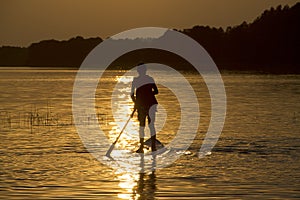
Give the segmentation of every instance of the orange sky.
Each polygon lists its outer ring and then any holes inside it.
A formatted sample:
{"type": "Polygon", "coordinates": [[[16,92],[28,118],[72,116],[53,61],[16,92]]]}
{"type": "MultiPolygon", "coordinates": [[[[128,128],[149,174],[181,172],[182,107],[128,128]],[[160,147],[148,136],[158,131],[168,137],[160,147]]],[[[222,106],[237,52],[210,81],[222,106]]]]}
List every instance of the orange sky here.
{"type": "Polygon", "coordinates": [[[217,27],[224,27],[238,25],[244,21],[251,22],[265,10],[270,8],[271,6],[275,7],[280,4],[293,6],[298,1],[296,0],[0,0],[0,45],[27,46],[31,43],[46,39],[54,39],[63,40],[80,35],[84,37],[94,37],[98,36],[104,38],[132,28],[148,26],[154,26],[180,29],[193,27],[195,25],[207,25],[217,27]]]}

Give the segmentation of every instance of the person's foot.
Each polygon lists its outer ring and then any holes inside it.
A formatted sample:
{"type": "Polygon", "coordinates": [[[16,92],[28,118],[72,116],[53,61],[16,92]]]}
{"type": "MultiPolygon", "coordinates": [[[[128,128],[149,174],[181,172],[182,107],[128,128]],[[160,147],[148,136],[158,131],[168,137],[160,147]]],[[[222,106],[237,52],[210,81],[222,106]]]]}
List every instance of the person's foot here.
{"type": "Polygon", "coordinates": [[[136,153],[144,153],[144,151],[142,147],[140,147],[137,151],[136,149],[136,153]]]}
{"type": "Polygon", "coordinates": [[[152,152],[156,151],[157,150],[156,147],[156,135],[155,135],[151,137],[151,148],[152,152]]]}
{"type": "Polygon", "coordinates": [[[138,150],[137,149],[136,153],[144,153],[144,149],[143,151],[144,147],[144,138],[140,138],[140,146],[138,150]]]}
{"type": "Polygon", "coordinates": [[[155,146],[151,148],[152,153],[153,152],[157,150],[155,146]]]}

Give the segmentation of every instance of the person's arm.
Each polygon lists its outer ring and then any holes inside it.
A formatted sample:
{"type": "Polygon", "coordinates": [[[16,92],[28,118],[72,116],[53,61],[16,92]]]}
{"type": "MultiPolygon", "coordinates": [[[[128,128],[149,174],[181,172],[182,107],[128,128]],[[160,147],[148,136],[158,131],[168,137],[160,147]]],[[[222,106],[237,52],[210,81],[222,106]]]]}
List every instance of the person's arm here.
{"type": "Polygon", "coordinates": [[[135,96],[135,88],[134,79],[131,86],[131,93],[130,93],[132,101],[135,103],[136,99],[135,96]]]}
{"type": "Polygon", "coordinates": [[[151,77],[150,76],[151,81],[152,85],[151,83],[152,87],[152,93],[153,95],[157,95],[158,93],[158,89],[153,78],[151,77]]]}
{"type": "Polygon", "coordinates": [[[153,94],[156,95],[158,94],[158,89],[155,83],[153,83],[153,88],[152,86],[153,92],[153,94]]]}
{"type": "Polygon", "coordinates": [[[136,109],[137,109],[136,104],[135,89],[135,87],[134,80],[133,80],[131,88],[131,95],[130,93],[131,98],[134,103],[134,110],[131,115],[131,119],[132,118],[136,109]]]}

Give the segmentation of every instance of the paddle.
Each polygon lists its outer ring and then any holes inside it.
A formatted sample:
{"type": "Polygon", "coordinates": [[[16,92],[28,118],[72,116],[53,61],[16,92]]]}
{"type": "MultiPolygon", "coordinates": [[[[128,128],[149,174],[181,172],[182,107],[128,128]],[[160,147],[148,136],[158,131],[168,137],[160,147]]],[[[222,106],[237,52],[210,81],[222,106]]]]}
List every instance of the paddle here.
{"type": "Polygon", "coordinates": [[[106,156],[109,157],[110,157],[110,155],[113,150],[115,145],[119,139],[121,135],[125,129],[128,124],[130,120],[133,116],[136,110],[135,108],[125,124],[121,131],[116,139],[112,144],[106,153],[106,156]]]}

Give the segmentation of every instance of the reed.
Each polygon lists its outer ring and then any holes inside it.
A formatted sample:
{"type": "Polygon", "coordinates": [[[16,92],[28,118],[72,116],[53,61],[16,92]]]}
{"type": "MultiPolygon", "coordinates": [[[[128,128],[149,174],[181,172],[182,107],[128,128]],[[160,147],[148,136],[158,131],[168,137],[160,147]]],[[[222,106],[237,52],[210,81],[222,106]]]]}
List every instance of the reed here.
{"type": "MultiPolygon", "coordinates": [[[[45,107],[39,107],[35,104],[24,106],[23,110],[16,112],[9,110],[3,110],[5,109],[0,110],[0,129],[16,129],[20,128],[25,129],[30,129],[32,133],[37,129],[44,127],[57,127],[74,126],[73,116],[71,112],[67,113],[59,112],[55,113],[55,110],[50,104],[48,100],[45,107]]],[[[107,125],[107,115],[100,113],[95,114],[91,114],[85,113],[79,119],[79,125],[90,125],[101,122],[107,125]]]]}

